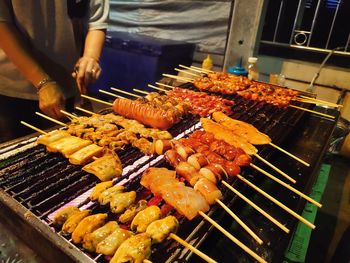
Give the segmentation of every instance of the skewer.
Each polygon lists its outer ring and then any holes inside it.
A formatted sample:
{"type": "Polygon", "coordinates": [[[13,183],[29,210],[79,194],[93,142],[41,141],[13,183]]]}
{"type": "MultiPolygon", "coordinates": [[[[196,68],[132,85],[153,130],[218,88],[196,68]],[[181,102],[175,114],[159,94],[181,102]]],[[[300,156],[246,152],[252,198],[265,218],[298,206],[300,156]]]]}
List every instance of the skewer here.
{"type": "Polygon", "coordinates": [[[203,72],[204,71],[200,70],[190,67],[180,64],[179,63],[179,67],[194,71],[194,72],[203,73],[203,72]]]}
{"type": "Polygon", "coordinates": [[[175,71],[181,72],[186,74],[191,75],[195,77],[199,77],[199,75],[197,74],[192,73],[187,71],[176,68],[175,67],[175,71]]]}
{"type": "Polygon", "coordinates": [[[104,90],[99,89],[99,92],[109,95],[114,97],[121,98],[125,98],[121,96],[110,92],[108,92],[104,90]]]}
{"type": "Polygon", "coordinates": [[[309,99],[297,98],[294,100],[292,101],[298,101],[303,103],[316,104],[320,104],[324,106],[333,107],[343,107],[343,105],[335,104],[326,102],[322,102],[315,100],[309,99]]]}
{"type": "Polygon", "coordinates": [[[214,73],[214,71],[202,68],[196,67],[197,66],[192,66],[190,67],[196,69],[200,70],[205,73],[214,73]]]}
{"type": "Polygon", "coordinates": [[[310,166],[310,164],[304,161],[298,157],[292,154],[280,147],[271,142],[268,144],[275,148],[286,154],[292,158],[298,161],[308,167],[310,166]]]}
{"type": "Polygon", "coordinates": [[[333,119],[335,119],[335,117],[331,115],[326,114],[312,110],[311,110],[301,107],[293,105],[289,105],[289,107],[290,107],[302,110],[316,114],[322,116],[327,117],[333,119]]]}
{"type": "Polygon", "coordinates": [[[292,178],[278,168],[263,158],[257,154],[253,154],[253,156],[254,156],[260,160],[273,169],[279,173],[287,179],[293,183],[296,183],[296,180],[292,178]]]}
{"type": "Polygon", "coordinates": [[[263,244],[263,242],[248,226],[234,213],[222,202],[218,199],[216,199],[216,201],[231,217],[241,226],[261,245],[263,244]]]}
{"type": "Polygon", "coordinates": [[[263,215],[273,223],[285,232],[289,234],[290,230],[274,218],[253,202],[238,191],[226,182],[227,181],[221,180],[222,184],[224,185],[230,190],[246,202],[256,210],[263,215]]]}
{"type": "Polygon", "coordinates": [[[291,186],[279,179],[267,172],[257,166],[253,164],[251,166],[258,171],[267,176],[278,183],[295,193],[299,195],[301,197],[320,208],[322,207],[322,204],[321,204],[303,193],[291,186]]]}
{"type": "Polygon", "coordinates": [[[140,96],[135,94],[122,90],[112,87],[111,88],[112,90],[128,95],[133,96],[138,98],[142,97],[140,96]]]}
{"type": "Polygon", "coordinates": [[[329,105],[334,105],[336,107],[343,107],[343,105],[338,104],[334,103],[319,99],[309,97],[301,95],[299,95],[300,98],[304,98],[305,99],[314,101],[322,103],[331,104],[329,105]]]}
{"type": "Polygon", "coordinates": [[[204,213],[201,211],[199,211],[199,213],[203,218],[209,222],[216,228],[232,241],[245,251],[247,253],[259,262],[263,263],[267,263],[266,261],[249,248],[236,238],[227,231],[212,219],[204,213]]]}
{"type": "Polygon", "coordinates": [[[306,225],[312,229],[315,229],[315,225],[311,223],[295,212],[280,202],[270,195],[265,192],[255,185],[249,181],[247,180],[242,176],[238,174],[237,177],[238,178],[247,184],[255,190],[266,197],[268,199],[296,218],[306,225]]]}
{"type": "Polygon", "coordinates": [[[33,125],[26,123],[28,122],[20,121],[20,123],[38,132],[42,134],[48,134],[48,133],[34,126],[31,126],[33,125]]]}
{"type": "Polygon", "coordinates": [[[155,84],[166,87],[172,89],[176,88],[176,87],[162,83],[158,82],[155,83],[155,84]]]}
{"type": "Polygon", "coordinates": [[[181,238],[175,234],[174,233],[170,233],[169,237],[173,239],[200,257],[207,262],[212,263],[213,263],[217,262],[202,252],[200,251],[196,248],[192,246],[192,245],[185,241],[181,238]]]}
{"type": "Polygon", "coordinates": [[[163,92],[167,92],[168,90],[163,89],[150,84],[148,84],[148,87],[152,88],[156,90],[162,91],[163,92]]]}
{"type": "Polygon", "coordinates": [[[147,95],[149,94],[149,92],[137,89],[133,89],[133,91],[138,92],[142,94],[147,95]]]}
{"type": "Polygon", "coordinates": [[[85,98],[101,103],[109,106],[113,106],[113,104],[102,100],[98,99],[82,94],[81,97],[85,98]]]}
{"type": "Polygon", "coordinates": [[[96,114],[94,112],[81,108],[77,106],[74,108],[76,109],[91,115],[96,114]]]}
{"type": "Polygon", "coordinates": [[[191,83],[195,80],[193,79],[184,77],[176,76],[178,75],[166,74],[162,74],[163,76],[175,79],[179,81],[186,82],[191,82],[191,83]]]}
{"type": "Polygon", "coordinates": [[[70,113],[63,110],[60,110],[60,112],[64,114],[73,119],[78,117],[76,117],[76,116],[70,113]]]}
{"type": "Polygon", "coordinates": [[[36,114],[51,121],[55,123],[63,126],[67,126],[68,125],[64,123],[48,116],[43,114],[39,112],[35,112],[35,114],[36,114]]]}

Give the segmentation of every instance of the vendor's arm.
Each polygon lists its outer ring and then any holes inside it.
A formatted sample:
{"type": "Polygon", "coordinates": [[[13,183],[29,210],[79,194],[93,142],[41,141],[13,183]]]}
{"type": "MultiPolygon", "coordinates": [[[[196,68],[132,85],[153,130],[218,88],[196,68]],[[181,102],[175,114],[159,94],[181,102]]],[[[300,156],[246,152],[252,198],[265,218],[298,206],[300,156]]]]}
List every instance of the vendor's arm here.
{"type": "MultiPolygon", "coordinates": [[[[31,53],[31,48],[26,45],[26,43],[14,25],[9,22],[0,22],[0,34],[1,36],[0,47],[25,78],[33,84],[33,88],[38,86],[41,81],[49,78],[48,74],[45,71],[36,61],[34,57],[31,53]]],[[[64,97],[60,87],[55,81],[47,81],[42,87],[38,93],[39,99],[39,107],[44,113],[54,118],[58,118],[62,117],[61,109],[63,109],[64,101],[64,97]]]]}

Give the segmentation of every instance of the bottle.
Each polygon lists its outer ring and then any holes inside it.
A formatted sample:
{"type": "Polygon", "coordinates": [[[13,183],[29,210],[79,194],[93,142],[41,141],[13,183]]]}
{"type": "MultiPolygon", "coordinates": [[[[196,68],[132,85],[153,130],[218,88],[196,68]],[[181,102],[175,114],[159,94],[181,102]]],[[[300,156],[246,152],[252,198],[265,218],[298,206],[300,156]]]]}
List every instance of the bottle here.
{"type": "Polygon", "coordinates": [[[259,81],[259,72],[258,68],[257,63],[258,58],[256,57],[249,57],[248,60],[248,79],[253,80],[259,81]]]}
{"type": "Polygon", "coordinates": [[[203,60],[202,64],[202,68],[204,69],[211,70],[213,66],[213,63],[210,55],[208,54],[206,58],[203,60]]]}

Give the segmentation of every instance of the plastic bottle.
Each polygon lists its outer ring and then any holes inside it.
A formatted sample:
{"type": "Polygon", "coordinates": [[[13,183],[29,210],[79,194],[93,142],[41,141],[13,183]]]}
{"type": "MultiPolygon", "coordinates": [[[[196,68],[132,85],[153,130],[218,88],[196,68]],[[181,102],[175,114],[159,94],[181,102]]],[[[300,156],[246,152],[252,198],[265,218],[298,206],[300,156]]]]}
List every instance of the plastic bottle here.
{"type": "Polygon", "coordinates": [[[248,60],[248,77],[250,80],[254,80],[258,81],[259,79],[259,72],[257,64],[258,58],[256,57],[249,57],[248,60]]]}
{"type": "Polygon", "coordinates": [[[204,69],[211,70],[213,66],[213,62],[210,55],[208,54],[206,58],[203,60],[202,64],[202,68],[204,69]]]}

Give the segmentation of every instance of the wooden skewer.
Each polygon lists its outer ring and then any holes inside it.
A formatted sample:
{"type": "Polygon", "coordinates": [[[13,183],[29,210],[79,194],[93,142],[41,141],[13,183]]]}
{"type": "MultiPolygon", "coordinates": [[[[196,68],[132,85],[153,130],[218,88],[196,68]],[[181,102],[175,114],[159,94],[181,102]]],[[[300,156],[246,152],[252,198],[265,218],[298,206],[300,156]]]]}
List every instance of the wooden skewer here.
{"type": "Polygon", "coordinates": [[[263,242],[248,226],[234,213],[222,202],[218,199],[216,199],[216,201],[231,217],[241,226],[261,245],[263,244],[263,242]]]}
{"type": "Polygon", "coordinates": [[[64,123],[48,116],[43,114],[39,112],[35,112],[35,114],[36,114],[51,121],[55,123],[63,126],[67,126],[68,125],[64,123]]]}
{"type": "Polygon", "coordinates": [[[206,69],[193,66],[190,67],[196,69],[203,71],[201,72],[210,73],[214,73],[214,71],[206,69]]]}
{"type": "Polygon", "coordinates": [[[249,248],[231,234],[222,227],[208,216],[204,213],[201,211],[199,211],[199,213],[203,218],[209,222],[216,228],[232,241],[245,251],[247,253],[259,262],[263,263],[267,263],[266,261],[249,248]]]}
{"type": "Polygon", "coordinates": [[[190,82],[192,83],[194,79],[184,77],[176,76],[178,75],[166,74],[162,74],[163,76],[171,78],[184,82],[190,82]]]}
{"type": "Polygon", "coordinates": [[[273,169],[279,173],[287,179],[293,183],[296,183],[296,180],[292,178],[278,168],[257,154],[253,154],[253,156],[254,156],[260,160],[273,169]]]}
{"type": "Polygon", "coordinates": [[[152,88],[156,90],[162,91],[163,92],[167,92],[168,90],[163,89],[150,84],[148,84],[148,87],[152,88]]]}
{"type": "Polygon", "coordinates": [[[237,177],[238,178],[247,184],[255,190],[277,205],[290,214],[312,229],[315,229],[315,225],[311,223],[295,212],[277,200],[273,197],[268,194],[252,183],[244,178],[244,177],[238,174],[237,177]]]}
{"type": "Polygon", "coordinates": [[[133,91],[138,92],[142,94],[147,95],[149,94],[149,92],[137,89],[133,89],[133,91]]]}
{"type": "Polygon", "coordinates": [[[101,103],[109,106],[113,106],[113,104],[102,100],[98,99],[82,94],[81,97],[85,98],[101,103]]]}
{"type": "Polygon", "coordinates": [[[320,208],[322,207],[322,204],[321,204],[303,193],[291,186],[279,179],[269,173],[265,171],[259,167],[253,164],[251,166],[258,171],[267,176],[278,183],[295,193],[297,194],[301,197],[320,208]]]}
{"type": "Polygon", "coordinates": [[[200,76],[198,74],[194,74],[194,73],[183,70],[176,68],[175,67],[175,71],[181,72],[192,76],[196,77],[196,78],[200,76]]]}
{"type": "Polygon", "coordinates": [[[310,164],[304,161],[298,157],[292,154],[280,147],[271,142],[268,144],[275,148],[286,154],[292,158],[298,161],[308,167],[310,166],[310,164]]]}
{"type": "Polygon", "coordinates": [[[309,97],[301,95],[299,95],[299,97],[309,100],[317,101],[318,102],[325,103],[330,105],[334,105],[336,107],[343,107],[343,105],[338,104],[334,103],[319,99],[309,97]]]}
{"type": "Polygon", "coordinates": [[[31,126],[33,125],[26,123],[28,122],[20,121],[20,123],[38,132],[42,134],[48,134],[48,133],[34,126],[31,126]]]}
{"type": "Polygon", "coordinates": [[[110,92],[108,92],[104,90],[99,89],[99,92],[109,95],[114,97],[121,98],[125,98],[121,96],[110,92]]]}
{"type": "Polygon", "coordinates": [[[212,263],[213,263],[217,262],[196,248],[194,247],[190,244],[175,234],[174,233],[170,233],[169,237],[173,239],[200,257],[207,262],[212,263]]]}
{"type": "Polygon", "coordinates": [[[315,100],[299,98],[297,98],[292,101],[298,101],[304,103],[316,104],[320,104],[324,106],[333,107],[343,107],[343,105],[336,104],[325,102],[323,102],[315,100]]]}
{"type": "Polygon", "coordinates": [[[138,98],[142,97],[140,96],[135,94],[122,90],[112,87],[111,88],[112,90],[128,95],[133,96],[138,98]]]}
{"type": "Polygon", "coordinates": [[[63,110],[60,110],[60,112],[64,114],[73,119],[77,118],[78,117],[70,113],[63,110]]]}
{"type": "Polygon", "coordinates": [[[194,71],[194,72],[203,73],[203,70],[200,70],[190,67],[180,64],[179,63],[179,67],[194,71]]]}
{"type": "Polygon", "coordinates": [[[77,106],[76,105],[75,109],[79,110],[88,114],[92,114],[90,115],[96,114],[94,112],[81,108],[77,106]]]}
{"type": "Polygon", "coordinates": [[[302,110],[316,114],[322,116],[327,117],[333,119],[335,119],[335,117],[331,115],[326,114],[312,110],[311,110],[301,107],[293,105],[289,105],[290,107],[302,110]]]}
{"type": "Polygon", "coordinates": [[[224,185],[230,190],[246,202],[256,210],[263,215],[273,223],[285,232],[289,234],[290,230],[274,218],[253,202],[238,191],[226,182],[227,181],[221,180],[222,184],[224,185]]]}
{"type": "Polygon", "coordinates": [[[157,82],[155,84],[166,87],[172,89],[177,88],[174,86],[168,85],[163,83],[157,82]]]}

